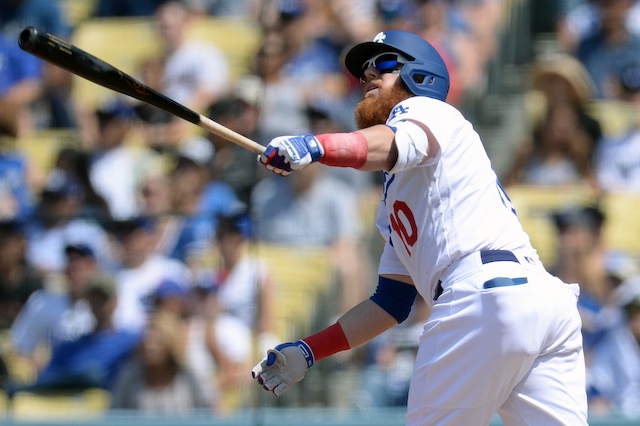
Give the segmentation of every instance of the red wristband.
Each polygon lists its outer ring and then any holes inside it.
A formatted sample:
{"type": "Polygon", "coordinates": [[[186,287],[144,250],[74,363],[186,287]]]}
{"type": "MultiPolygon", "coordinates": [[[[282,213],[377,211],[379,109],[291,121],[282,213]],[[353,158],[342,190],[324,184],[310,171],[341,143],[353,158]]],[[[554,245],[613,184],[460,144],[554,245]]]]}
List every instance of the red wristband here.
{"type": "Polygon", "coordinates": [[[301,339],[308,345],[312,352],[316,362],[322,359],[342,351],[350,349],[350,346],[342,328],[340,324],[336,322],[336,323],[323,330],[304,339],[301,339]]]}
{"type": "Polygon", "coordinates": [[[350,167],[358,169],[366,163],[368,151],[368,143],[366,138],[361,132],[354,132],[350,133],[337,133],[316,135],[316,137],[322,145],[324,150],[324,154],[319,161],[324,164],[331,166],[344,167],[350,167]]]}

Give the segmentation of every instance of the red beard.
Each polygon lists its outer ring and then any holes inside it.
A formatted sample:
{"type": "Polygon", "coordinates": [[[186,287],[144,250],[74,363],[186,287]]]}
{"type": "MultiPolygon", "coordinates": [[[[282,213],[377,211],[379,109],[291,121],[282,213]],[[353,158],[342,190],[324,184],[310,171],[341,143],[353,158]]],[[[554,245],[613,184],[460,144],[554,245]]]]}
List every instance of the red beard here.
{"type": "Polygon", "coordinates": [[[357,106],[355,110],[355,118],[358,128],[362,129],[381,124],[385,124],[393,108],[400,102],[413,96],[408,89],[402,80],[398,78],[393,86],[390,90],[379,89],[380,93],[377,97],[364,98],[357,106]]]}

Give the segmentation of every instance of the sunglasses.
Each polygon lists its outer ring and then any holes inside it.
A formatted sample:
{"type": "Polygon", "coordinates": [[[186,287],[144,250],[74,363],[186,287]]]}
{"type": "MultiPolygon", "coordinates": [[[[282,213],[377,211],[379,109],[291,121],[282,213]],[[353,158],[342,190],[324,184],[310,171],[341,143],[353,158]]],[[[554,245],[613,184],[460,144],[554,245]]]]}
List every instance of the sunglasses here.
{"type": "Polygon", "coordinates": [[[364,62],[361,70],[363,75],[360,79],[361,83],[367,82],[364,76],[364,72],[370,67],[374,67],[380,74],[391,73],[395,71],[399,71],[402,66],[409,61],[405,57],[398,53],[385,52],[377,55],[364,62]]]}

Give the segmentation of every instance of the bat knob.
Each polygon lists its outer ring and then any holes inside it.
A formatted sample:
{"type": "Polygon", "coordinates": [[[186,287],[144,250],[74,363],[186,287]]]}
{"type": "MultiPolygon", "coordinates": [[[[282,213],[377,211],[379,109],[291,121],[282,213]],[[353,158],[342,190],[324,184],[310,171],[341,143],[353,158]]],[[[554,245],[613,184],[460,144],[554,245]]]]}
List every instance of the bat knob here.
{"type": "Polygon", "coordinates": [[[19,35],[18,42],[20,48],[26,51],[32,51],[37,44],[37,40],[41,32],[37,28],[30,26],[23,29],[19,35]]]}

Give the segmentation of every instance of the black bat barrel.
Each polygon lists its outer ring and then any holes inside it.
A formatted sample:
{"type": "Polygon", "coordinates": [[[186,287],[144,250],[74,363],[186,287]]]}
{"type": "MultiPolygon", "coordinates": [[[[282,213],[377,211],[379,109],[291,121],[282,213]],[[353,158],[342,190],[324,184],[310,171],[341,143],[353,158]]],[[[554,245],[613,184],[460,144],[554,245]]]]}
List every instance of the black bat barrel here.
{"type": "Polygon", "coordinates": [[[113,66],[98,58],[82,50],[70,43],[40,29],[31,26],[25,28],[20,34],[18,40],[19,48],[39,58],[104,87],[153,105],[195,124],[200,123],[200,115],[186,107],[147,86],[113,66]]]}

